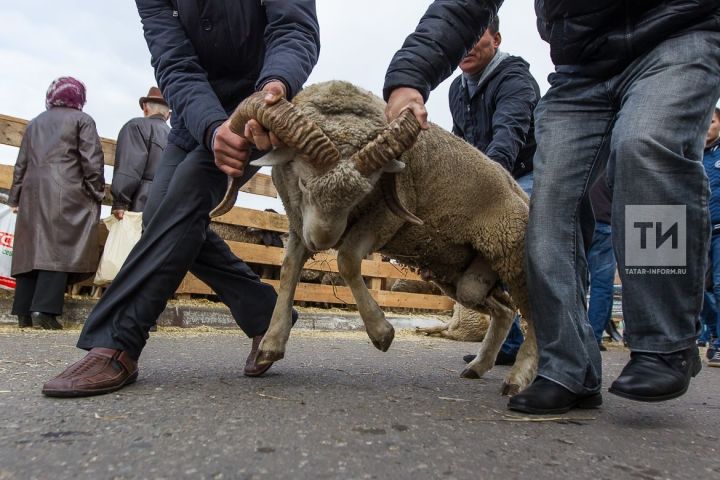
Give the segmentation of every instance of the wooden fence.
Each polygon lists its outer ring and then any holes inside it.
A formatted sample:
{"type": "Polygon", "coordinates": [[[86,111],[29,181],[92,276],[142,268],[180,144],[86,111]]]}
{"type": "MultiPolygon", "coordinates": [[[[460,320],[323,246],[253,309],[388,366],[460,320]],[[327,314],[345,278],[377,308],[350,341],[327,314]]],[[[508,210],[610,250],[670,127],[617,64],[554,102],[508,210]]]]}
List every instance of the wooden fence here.
{"type": "MultiPolygon", "coordinates": [[[[362,275],[369,279],[370,292],[381,307],[438,310],[452,310],[453,301],[446,296],[393,292],[384,289],[386,284],[385,279],[405,279],[420,280],[419,276],[410,270],[388,262],[382,262],[379,254],[374,254],[371,259],[362,261],[362,275]]],[[[288,231],[288,221],[284,215],[239,207],[234,207],[230,212],[213,220],[220,223],[250,227],[284,233],[288,231]]],[[[295,301],[303,301],[336,304],[356,304],[348,287],[300,283],[296,291],[295,301]]],[[[249,263],[279,266],[282,262],[283,254],[282,248],[228,241],[230,248],[237,256],[249,263]]],[[[0,144],[18,147],[28,122],[22,119],[0,114],[0,144]]],[[[269,175],[258,173],[241,188],[243,192],[276,198],[277,194],[269,175]]],[[[337,260],[334,255],[327,253],[319,253],[309,260],[303,268],[337,273],[337,260]]],[[[189,273],[181,284],[176,293],[181,296],[187,296],[191,294],[213,294],[208,286],[189,273]]],[[[111,139],[101,138],[106,165],[114,166],[115,141],[111,139]]],[[[0,188],[9,189],[12,181],[13,167],[8,165],[0,165],[0,188]]],[[[105,204],[112,204],[107,184],[105,204]]],[[[277,289],[279,282],[275,280],[263,279],[277,289]]]]}

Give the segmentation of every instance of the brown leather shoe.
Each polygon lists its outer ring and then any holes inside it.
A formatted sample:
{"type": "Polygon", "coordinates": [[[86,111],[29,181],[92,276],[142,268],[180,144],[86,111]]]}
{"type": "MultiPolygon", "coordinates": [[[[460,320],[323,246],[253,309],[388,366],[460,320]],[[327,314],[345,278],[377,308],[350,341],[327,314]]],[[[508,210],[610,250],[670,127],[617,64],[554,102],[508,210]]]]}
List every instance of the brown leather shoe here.
{"type": "Polygon", "coordinates": [[[258,377],[264,374],[268,370],[269,370],[273,363],[264,364],[260,365],[256,363],[256,358],[259,346],[262,340],[264,335],[260,335],[253,337],[251,350],[246,360],[246,363],[244,369],[244,375],[250,377],[258,377]]]}
{"type": "Polygon", "coordinates": [[[120,389],[136,380],[138,375],[137,362],[124,352],[120,350],[96,347],[91,349],[81,360],[71,365],[62,373],[44,384],[42,391],[44,395],[54,397],[81,397],[109,393],[120,389]]]}

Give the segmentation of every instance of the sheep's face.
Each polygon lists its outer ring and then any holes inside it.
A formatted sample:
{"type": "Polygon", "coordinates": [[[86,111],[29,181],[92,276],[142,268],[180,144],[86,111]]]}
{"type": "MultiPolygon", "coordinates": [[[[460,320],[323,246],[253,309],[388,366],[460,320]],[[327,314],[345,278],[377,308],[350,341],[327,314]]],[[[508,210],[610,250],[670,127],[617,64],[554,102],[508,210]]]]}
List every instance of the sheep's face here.
{"type": "Polygon", "coordinates": [[[321,175],[312,174],[305,168],[298,177],[298,186],[302,194],[301,206],[303,230],[302,234],[305,245],[312,251],[319,251],[334,247],[339,243],[347,227],[348,218],[353,208],[374,188],[370,180],[362,175],[348,161],[342,161],[329,171],[321,175]]]}

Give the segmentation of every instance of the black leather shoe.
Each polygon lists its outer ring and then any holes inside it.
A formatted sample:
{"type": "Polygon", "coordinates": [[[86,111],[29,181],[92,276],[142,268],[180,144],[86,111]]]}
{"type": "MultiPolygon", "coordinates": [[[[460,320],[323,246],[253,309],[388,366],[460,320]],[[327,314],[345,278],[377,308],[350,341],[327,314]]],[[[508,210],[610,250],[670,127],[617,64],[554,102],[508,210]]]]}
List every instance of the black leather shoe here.
{"type": "Polygon", "coordinates": [[[683,395],[687,390],[691,378],[696,376],[701,369],[701,362],[697,345],[684,350],[668,354],[637,352],[631,352],[631,359],[611,386],[609,392],[622,397],[638,401],[655,402],[669,400],[683,395]]]}
{"type": "MultiPolygon", "coordinates": [[[[516,355],[506,353],[501,350],[498,354],[496,358],[495,365],[509,366],[514,364],[516,360],[516,355]]],[[[477,356],[473,354],[467,354],[462,357],[465,363],[469,363],[473,361],[477,356]]]]}
{"type": "Polygon", "coordinates": [[[599,351],[607,351],[607,347],[604,345],[602,341],[598,342],[599,351]]]}
{"type": "Polygon", "coordinates": [[[542,377],[536,377],[532,384],[524,390],[510,398],[508,405],[509,409],[525,413],[536,414],[556,414],[565,413],[574,408],[587,409],[596,408],[602,405],[602,398],[601,393],[585,394],[576,394],[556,383],[542,377]]]}
{"type": "Polygon", "coordinates": [[[18,315],[18,324],[19,328],[32,328],[33,325],[32,320],[30,315],[18,315]]]}
{"type": "Polygon", "coordinates": [[[48,314],[40,312],[31,312],[31,316],[33,324],[36,328],[49,329],[58,330],[63,328],[61,324],[57,321],[55,315],[48,314]]]}

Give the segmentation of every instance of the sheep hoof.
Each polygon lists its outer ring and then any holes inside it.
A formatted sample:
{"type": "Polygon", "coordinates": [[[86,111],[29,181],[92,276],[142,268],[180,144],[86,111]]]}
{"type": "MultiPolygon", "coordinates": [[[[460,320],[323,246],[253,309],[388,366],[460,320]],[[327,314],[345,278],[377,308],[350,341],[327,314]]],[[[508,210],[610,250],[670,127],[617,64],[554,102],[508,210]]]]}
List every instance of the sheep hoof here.
{"type": "Polygon", "coordinates": [[[501,392],[503,396],[506,396],[511,397],[517,394],[520,390],[520,386],[516,384],[510,384],[503,382],[502,390],[501,392]]]}
{"type": "Polygon", "coordinates": [[[470,379],[477,379],[481,378],[479,374],[470,368],[466,368],[461,372],[460,376],[463,378],[470,379]]]}
{"type": "Polygon", "coordinates": [[[389,349],[393,341],[394,337],[394,330],[392,327],[386,334],[381,337],[377,338],[371,338],[373,345],[379,350],[385,352],[389,349]]]}
{"type": "Polygon", "coordinates": [[[267,351],[259,350],[255,361],[258,365],[262,365],[275,362],[280,360],[284,358],[284,352],[280,351],[267,351]]]}

